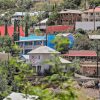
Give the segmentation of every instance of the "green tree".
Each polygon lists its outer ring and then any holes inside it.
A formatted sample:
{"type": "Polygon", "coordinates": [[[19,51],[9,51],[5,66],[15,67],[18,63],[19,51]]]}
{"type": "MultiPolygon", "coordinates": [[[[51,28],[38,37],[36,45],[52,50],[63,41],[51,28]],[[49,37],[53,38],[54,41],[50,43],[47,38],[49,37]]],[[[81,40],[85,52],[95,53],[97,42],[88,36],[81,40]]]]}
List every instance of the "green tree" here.
{"type": "Polygon", "coordinates": [[[39,100],[53,100],[51,99],[56,100],[58,99],[55,99],[53,94],[52,91],[51,91],[48,89],[44,89],[41,87],[31,87],[31,89],[29,93],[33,95],[35,95],[39,96],[39,100]]]}
{"type": "MultiPolygon", "coordinates": [[[[3,92],[2,91],[4,91],[5,94],[5,91],[8,91],[7,93],[10,91],[9,89],[7,90],[7,88],[6,87],[8,86],[8,87],[11,87],[11,91],[15,91],[15,92],[22,92],[25,93],[27,97],[28,92],[31,85],[31,82],[28,80],[29,77],[32,76],[33,72],[32,68],[28,65],[23,62],[18,62],[18,60],[14,57],[9,58],[8,61],[5,62],[2,62],[1,66],[0,66],[0,75],[2,75],[3,76],[4,74],[5,78],[3,77],[2,78],[4,78],[4,80],[0,81],[0,82],[5,81],[5,83],[4,86],[6,86],[4,89],[1,91],[1,95],[3,95],[3,92]],[[6,84],[8,85],[6,86],[6,84]],[[4,90],[5,89],[5,90],[4,90]]],[[[3,88],[3,86],[2,87],[3,88]]],[[[2,85],[2,84],[1,84],[2,85]]]]}
{"type": "Polygon", "coordinates": [[[100,0],[90,0],[88,1],[90,5],[100,6],[100,0]]]}
{"type": "Polygon", "coordinates": [[[76,34],[75,37],[75,41],[73,49],[80,50],[89,50],[93,48],[92,46],[93,44],[91,40],[90,42],[90,38],[89,40],[88,35],[76,34]]]}
{"type": "Polygon", "coordinates": [[[19,36],[18,38],[18,28],[17,30],[18,26],[18,21],[16,20],[14,20],[14,27],[13,40],[14,42],[18,40],[19,36]]]}
{"type": "Polygon", "coordinates": [[[64,0],[64,3],[62,5],[64,9],[77,9],[80,5],[81,4],[81,0],[64,0]]]}
{"type": "Polygon", "coordinates": [[[23,62],[19,63],[20,65],[17,70],[18,70],[18,72],[15,76],[14,74],[14,78],[15,86],[16,86],[18,91],[21,92],[22,92],[26,94],[26,98],[27,98],[27,94],[29,94],[30,88],[32,85],[28,78],[31,78],[33,74],[33,70],[29,65],[24,63],[25,62],[21,63],[23,62]]]}
{"type": "Polygon", "coordinates": [[[7,26],[8,22],[5,18],[5,35],[8,35],[8,27],[7,26]]]}
{"type": "Polygon", "coordinates": [[[68,38],[64,37],[57,36],[53,42],[54,43],[56,44],[55,48],[62,53],[64,53],[68,51],[68,47],[69,43],[70,43],[68,38]]]}
{"type": "Polygon", "coordinates": [[[53,56],[52,54],[52,59],[50,59],[43,62],[46,63],[51,66],[53,66],[51,68],[51,72],[57,74],[58,73],[60,75],[61,70],[60,72],[61,66],[62,65],[59,57],[57,56],[59,55],[54,54],[53,56]]]}
{"type": "MultiPolygon", "coordinates": [[[[1,68],[0,71],[0,98],[1,100],[11,92],[11,88],[8,84],[7,77],[5,73],[4,75],[1,71],[1,68]]],[[[0,67],[2,67],[1,65],[0,67]]],[[[3,69],[2,68],[2,70],[3,70],[3,69]]]]}

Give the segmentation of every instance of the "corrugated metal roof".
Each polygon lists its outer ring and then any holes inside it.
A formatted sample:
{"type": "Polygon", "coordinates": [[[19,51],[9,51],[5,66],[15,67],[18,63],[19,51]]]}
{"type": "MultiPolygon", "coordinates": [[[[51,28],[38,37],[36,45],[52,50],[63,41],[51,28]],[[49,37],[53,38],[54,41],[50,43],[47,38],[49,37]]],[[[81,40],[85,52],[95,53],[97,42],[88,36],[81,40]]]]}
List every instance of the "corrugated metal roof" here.
{"type": "Polygon", "coordinates": [[[20,38],[19,42],[24,41],[35,41],[42,40],[46,40],[46,36],[38,36],[34,35],[30,35],[27,37],[20,37],[20,38]]]}
{"type": "Polygon", "coordinates": [[[53,26],[48,26],[46,30],[46,33],[48,33],[61,32],[65,31],[75,28],[73,26],[63,25],[57,25],[53,26]]]}
{"type": "Polygon", "coordinates": [[[67,53],[63,55],[65,56],[69,56],[76,57],[80,57],[91,56],[89,57],[97,56],[96,52],[91,50],[71,50],[67,53]]]}

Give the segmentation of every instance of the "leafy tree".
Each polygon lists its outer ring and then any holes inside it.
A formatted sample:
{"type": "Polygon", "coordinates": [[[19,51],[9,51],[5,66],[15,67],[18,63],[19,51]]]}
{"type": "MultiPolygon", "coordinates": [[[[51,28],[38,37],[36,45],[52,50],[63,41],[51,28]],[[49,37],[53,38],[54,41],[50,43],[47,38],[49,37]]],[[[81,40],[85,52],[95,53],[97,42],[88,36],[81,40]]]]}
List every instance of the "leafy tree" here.
{"type": "Polygon", "coordinates": [[[80,50],[88,50],[92,49],[92,43],[88,37],[87,35],[77,34],[75,36],[75,43],[73,49],[80,50]]]}
{"type": "Polygon", "coordinates": [[[88,1],[90,5],[100,6],[100,0],[90,0],[88,1]]]}
{"type": "Polygon", "coordinates": [[[65,9],[76,9],[80,6],[81,2],[81,0],[64,0],[63,7],[65,9]]]}
{"type": "Polygon", "coordinates": [[[51,66],[51,73],[59,74],[60,75],[61,70],[60,72],[61,66],[61,62],[59,57],[55,54],[53,56],[52,54],[52,59],[50,59],[43,62],[46,63],[51,66]]]}
{"type": "Polygon", "coordinates": [[[0,0],[0,8],[5,9],[14,8],[15,6],[15,0],[0,0]]]}
{"type": "Polygon", "coordinates": [[[56,44],[55,48],[62,53],[66,53],[64,52],[68,51],[69,47],[68,49],[69,42],[70,43],[68,38],[64,37],[57,36],[53,42],[54,43],[56,44]]]}
{"type": "MultiPolygon", "coordinates": [[[[1,100],[11,92],[11,88],[8,84],[8,82],[6,78],[8,77],[2,73],[0,68],[0,98],[1,100]]],[[[1,65],[0,67],[2,67],[1,65]]]]}
{"type": "Polygon", "coordinates": [[[1,51],[9,52],[10,50],[12,39],[7,35],[4,37],[0,37],[0,43],[1,51]]]}
{"type": "MultiPolygon", "coordinates": [[[[12,87],[11,90],[16,92],[24,92],[26,95],[27,97],[27,94],[31,85],[30,81],[28,81],[28,78],[33,74],[33,70],[32,69],[29,65],[25,64],[23,63],[25,62],[18,62],[18,61],[17,59],[13,57],[14,58],[9,58],[8,61],[4,62],[2,62],[2,65],[0,67],[0,76],[1,74],[3,79],[4,78],[5,84],[4,83],[5,88],[4,88],[5,90],[4,91],[8,91],[7,93],[10,91],[9,89],[7,90],[6,86],[7,87],[8,85],[8,87],[12,87]],[[3,77],[4,74],[5,78],[3,77]],[[7,84],[7,86],[5,85],[7,84]]],[[[0,94],[3,95],[3,92],[0,94]]],[[[1,83],[3,80],[0,81],[1,83]]],[[[3,89],[3,86],[2,87],[3,89]]]]}
{"type": "Polygon", "coordinates": [[[20,29],[20,24],[18,20],[15,20],[14,23],[14,29],[13,38],[14,42],[19,40],[20,35],[20,31],[19,27],[20,29]]]}
{"type": "Polygon", "coordinates": [[[30,24],[30,17],[28,13],[27,13],[24,19],[25,23],[25,34],[26,38],[28,35],[28,31],[30,24]]]}
{"type": "Polygon", "coordinates": [[[53,100],[51,99],[56,100],[58,99],[55,99],[53,94],[52,91],[51,91],[48,89],[44,89],[40,87],[31,87],[30,94],[39,96],[39,100],[53,100]]]}
{"type": "Polygon", "coordinates": [[[33,73],[33,69],[28,65],[23,63],[20,63],[20,65],[17,70],[18,70],[18,72],[15,76],[14,74],[14,81],[16,85],[18,91],[20,92],[24,92],[26,95],[26,99],[27,97],[28,92],[29,94],[30,88],[32,85],[30,81],[29,82],[28,78],[32,77],[33,73]]]}
{"type": "Polygon", "coordinates": [[[85,34],[87,33],[82,29],[80,28],[76,30],[76,33],[85,34]]]}
{"type": "Polygon", "coordinates": [[[7,26],[8,22],[5,18],[5,35],[9,34],[8,33],[8,27],[7,26]]]}

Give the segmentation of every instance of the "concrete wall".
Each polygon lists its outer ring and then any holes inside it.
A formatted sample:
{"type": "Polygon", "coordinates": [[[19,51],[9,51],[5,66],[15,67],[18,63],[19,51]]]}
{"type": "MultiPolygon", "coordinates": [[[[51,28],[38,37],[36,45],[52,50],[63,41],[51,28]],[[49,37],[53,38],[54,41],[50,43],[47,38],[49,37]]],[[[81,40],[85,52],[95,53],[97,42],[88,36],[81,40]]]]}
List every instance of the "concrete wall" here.
{"type": "MultiPolygon", "coordinates": [[[[29,54],[30,63],[32,63],[32,67],[33,66],[41,66],[41,73],[43,73],[46,68],[46,70],[49,69],[50,66],[47,64],[45,64],[45,61],[49,60],[50,58],[51,60],[53,55],[51,54],[31,54],[30,56],[29,54]]],[[[37,68],[38,67],[36,67],[36,71],[38,71],[37,68]]]]}
{"type": "MultiPolygon", "coordinates": [[[[94,30],[94,22],[76,22],[75,29],[76,30],[80,28],[84,30],[94,30]]],[[[100,22],[98,21],[99,22],[95,22],[95,28],[97,31],[97,27],[100,27],[100,22]]]]}

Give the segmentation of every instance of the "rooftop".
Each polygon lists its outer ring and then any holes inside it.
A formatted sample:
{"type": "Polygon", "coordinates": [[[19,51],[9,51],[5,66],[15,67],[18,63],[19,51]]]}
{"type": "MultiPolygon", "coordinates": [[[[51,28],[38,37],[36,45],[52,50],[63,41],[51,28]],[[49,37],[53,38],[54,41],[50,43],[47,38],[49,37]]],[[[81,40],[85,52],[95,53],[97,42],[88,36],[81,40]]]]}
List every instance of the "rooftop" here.
{"type": "Polygon", "coordinates": [[[100,12],[100,6],[99,6],[94,9],[89,9],[83,12],[95,12],[93,11],[98,12],[100,12]]]}
{"type": "Polygon", "coordinates": [[[24,98],[25,96],[25,94],[20,93],[16,93],[14,92],[12,93],[4,99],[2,100],[37,100],[38,98],[38,96],[28,95],[28,99],[24,98]]]}
{"type": "Polygon", "coordinates": [[[60,14],[67,13],[71,13],[78,14],[82,14],[82,11],[78,10],[74,10],[66,9],[68,10],[63,10],[59,12],[60,14]]]}
{"type": "Polygon", "coordinates": [[[100,35],[89,35],[89,39],[100,40],[100,35]]]}
{"type": "Polygon", "coordinates": [[[61,57],[59,57],[60,60],[62,64],[70,64],[71,62],[61,57]]]}
{"type": "Polygon", "coordinates": [[[48,20],[48,18],[45,19],[39,22],[39,24],[46,23],[48,20]]]}
{"type": "Polygon", "coordinates": [[[61,32],[69,30],[75,28],[73,26],[63,25],[56,25],[54,26],[48,26],[46,30],[47,34],[48,33],[61,32]]]}
{"type": "Polygon", "coordinates": [[[20,40],[18,42],[31,41],[37,41],[42,40],[46,40],[46,36],[37,36],[33,34],[32,34],[27,37],[20,37],[20,40]]]}
{"type": "Polygon", "coordinates": [[[44,13],[44,11],[39,11],[37,12],[14,12],[16,13],[12,16],[24,16],[28,14],[31,16],[39,15],[39,13],[44,13]]]}
{"type": "Polygon", "coordinates": [[[97,56],[96,52],[91,50],[69,50],[69,52],[63,55],[65,56],[78,57],[83,57],[87,56],[88,58],[88,56],[92,57],[97,56]]]}
{"type": "Polygon", "coordinates": [[[57,54],[61,53],[47,46],[41,46],[39,47],[35,49],[34,49],[27,54],[52,54],[54,53],[57,54]]]}

